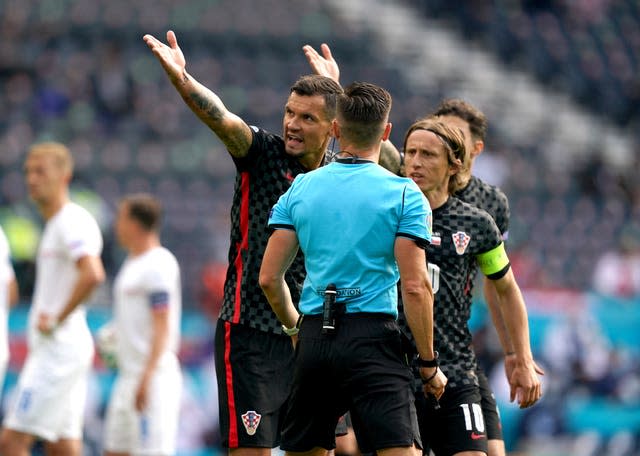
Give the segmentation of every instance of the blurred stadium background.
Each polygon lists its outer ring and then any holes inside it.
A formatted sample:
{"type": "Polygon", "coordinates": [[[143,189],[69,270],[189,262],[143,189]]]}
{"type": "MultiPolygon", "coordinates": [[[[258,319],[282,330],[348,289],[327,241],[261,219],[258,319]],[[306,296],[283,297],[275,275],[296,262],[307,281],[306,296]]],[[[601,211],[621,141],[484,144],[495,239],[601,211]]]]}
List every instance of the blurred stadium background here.
{"type": "MultiPolygon", "coordinates": [[[[94,211],[105,236],[104,262],[112,279],[123,254],[114,244],[111,227],[115,203],[124,193],[147,190],[159,196],[167,209],[162,241],[176,253],[183,270],[185,312],[181,358],[185,368],[186,386],[180,442],[182,456],[217,453],[217,407],[212,355],[213,324],[219,305],[228,241],[228,215],[235,171],[221,143],[185,106],[141,38],[148,32],[164,40],[166,29],[175,29],[191,74],[219,94],[229,108],[250,123],[279,133],[283,106],[291,82],[309,71],[300,47],[328,42],[342,69],[341,83],[364,79],[385,86],[394,96],[392,140],[400,145],[407,126],[446,97],[464,97],[488,114],[490,126],[485,153],[477,161],[477,174],[506,191],[512,209],[509,250],[515,272],[527,300],[535,356],[546,369],[544,400],[525,412],[508,403],[497,342],[481,297],[477,296],[472,319],[480,360],[487,368],[499,399],[509,454],[537,456],[586,455],[632,456],[640,454],[640,221],[640,2],[633,0],[507,0],[452,2],[445,0],[132,0],[0,0],[0,222],[9,237],[23,300],[10,316],[11,360],[2,398],[6,404],[25,355],[24,325],[33,279],[33,259],[42,226],[23,185],[22,166],[27,147],[37,140],[54,139],[69,145],[77,161],[72,198],[94,211]]],[[[100,454],[102,414],[113,376],[97,358],[86,424],[87,455],[100,454]]],[[[96,295],[89,313],[93,331],[111,317],[109,284],[96,295]]]]}

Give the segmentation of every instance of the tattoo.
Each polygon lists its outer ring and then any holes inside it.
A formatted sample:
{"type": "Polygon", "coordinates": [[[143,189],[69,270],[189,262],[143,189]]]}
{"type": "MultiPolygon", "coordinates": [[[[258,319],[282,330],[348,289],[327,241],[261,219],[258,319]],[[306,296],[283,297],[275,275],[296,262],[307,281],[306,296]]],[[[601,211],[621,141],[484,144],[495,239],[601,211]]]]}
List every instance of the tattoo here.
{"type": "Polygon", "coordinates": [[[212,121],[221,121],[223,117],[223,113],[219,106],[215,100],[198,93],[193,92],[189,94],[189,100],[197,109],[199,111],[207,115],[208,118],[212,121]]]}

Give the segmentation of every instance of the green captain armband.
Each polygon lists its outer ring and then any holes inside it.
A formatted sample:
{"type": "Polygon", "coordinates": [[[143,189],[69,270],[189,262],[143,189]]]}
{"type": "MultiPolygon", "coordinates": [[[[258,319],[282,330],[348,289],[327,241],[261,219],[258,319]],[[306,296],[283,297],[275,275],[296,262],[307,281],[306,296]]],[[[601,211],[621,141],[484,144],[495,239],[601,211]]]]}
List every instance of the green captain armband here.
{"type": "Polygon", "coordinates": [[[498,246],[491,250],[478,255],[477,258],[478,264],[483,274],[491,279],[496,279],[502,277],[507,270],[510,264],[504,246],[504,242],[501,242],[498,246]]]}

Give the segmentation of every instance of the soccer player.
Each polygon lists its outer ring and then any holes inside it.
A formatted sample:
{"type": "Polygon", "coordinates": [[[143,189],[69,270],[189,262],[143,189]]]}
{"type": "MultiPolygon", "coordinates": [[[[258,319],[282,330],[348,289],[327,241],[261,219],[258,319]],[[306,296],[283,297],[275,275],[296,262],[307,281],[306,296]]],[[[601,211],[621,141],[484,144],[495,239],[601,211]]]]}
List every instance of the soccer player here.
{"type": "MultiPolygon", "coordinates": [[[[491,215],[500,231],[503,241],[507,241],[510,215],[508,200],[505,194],[498,188],[483,181],[472,173],[475,160],[483,151],[487,127],[486,115],[469,103],[460,99],[448,99],[441,102],[431,115],[451,127],[460,129],[464,135],[465,146],[469,154],[470,166],[461,170],[458,174],[462,187],[455,193],[456,197],[472,205],[483,209],[491,215]]],[[[516,365],[522,362],[522,355],[515,350],[505,324],[505,313],[520,320],[526,320],[526,309],[522,300],[513,298],[504,303],[510,307],[503,313],[498,302],[494,282],[490,280],[483,280],[483,291],[495,328],[504,351],[506,375],[510,382],[516,365]]],[[[482,408],[487,432],[489,456],[504,456],[506,452],[502,433],[502,429],[497,405],[487,377],[482,368],[478,367],[477,374],[482,396],[482,408]]],[[[534,367],[537,373],[541,375],[545,372],[534,363],[534,367]]]]}
{"type": "Polygon", "coordinates": [[[427,222],[429,207],[415,184],[376,165],[382,140],[387,139],[392,125],[387,122],[392,98],[384,89],[369,83],[352,83],[339,98],[333,132],[340,144],[340,154],[336,162],[298,177],[272,210],[268,225],[274,229],[266,249],[260,273],[260,284],[287,334],[298,337],[293,386],[285,417],[281,447],[289,454],[323,455],[335,446],[334,429],[340,417],[349,409],[357,436],[368,444],[363,449],[381,454],[413,454],[415,445],[420,443],[413,403],[413,382],[411,373],[403,359],[397,317],[397,281],[401,276],[407,321],[415,339],[418,353],[424,364],[419,373],[425,381],[424,392],[440,397],[447,381],[439,370],[433,349],[432,295],[427,273],[424,248],[430,237],[427,222]],[[294,305],[284,274],[300,248],[304,255],[307,274],[298,311],[294,305]],[[326,299],[333,290],[334,302],[326,299]],[[330,309],[334,317],[325,317],[330,309]]]}
{"type": "Polygon", "coordinates": [[[66,146],[52,141],[32,145],[25,162],[24,169],[29,194],[46,223],[37,253],[35,287],[28,322],[28,354],[18,380],[16,399],[5,418],[0,436],[0,452],[3,456],[26,455],[37,437],[44,440],[47,453],[74,456],[82,455],[82,428],[88,378],[94,353],[93,340],[86,321],[85,303],[97,286],[104,281],[105,274],[101,260],[102,238],[98,225],[89,212],[69,200],[68,190],[73,170],[72,156],[66,146]]]}
{"type": "Polygon", "coordinates": [[[112,323],[115,335],[118,372],[107,408],[104,445],[106,456],[124,456],[136,454],[163,455],[170,456],[176,453],[182,377],[177,355],[180,339],[181,297],[181,282],[179,265],[174,255],[161,244],[159,234],[161,218],[161,205],[155,198],[146,194],[133,194],[123,198],[119,205],[115,227],[118,242],[128,254],[117,275],[114,284],[115,305],[112,323]]]}
{"type": "MultiPolygon", "coordinates": [[[[229,248],[229,265],[225,282],[223,302],[215,333],[215,358],[218,387],[222,444],[231,451],[253,456],[267,456],[280,442],[280,415],[290,390],[293,361],[293,349],[290,338],[283,335],[281,327],[257,282],[260,265],[269,236],[267,225],[269,211],[298,175],[317,168],[326,161],[325,153],[331,137],[331,123],[335,115],[336,96],[343,91],[338,83],[329,78],[315,75],[301,77],[292,87],[284,109],[282,137],[248,125],[239,117],[228,110],[218,96],[198,82],[186,71],[186,62],[173,31],[167,33],[168,46],[149,34],[143,38],[160,62],[171,82],[188,106],[224,143],[236,167],[237,174],[231,211],[231,240],[229,248]]],[[[305,274],[302,256],[298,256],[285,276],[292,290],[294,302],[298,302],[305,274]]],[[[398,152],[387,140],[381,154],[387,157],[383,164],[399,167],[400,159],[398,152]]]]}
{"type": "Polygon", "coordinates": [[[8,339],[8,314],[11,307],[17,303],[19,295],[18,291],[18,287],[11,261],[9,245],[8,241],[1,227],[0,228],[0,391],[2,390],[7,366],[10,357],[8,339]]]}
{"type": "MultiPolygon", "coordinates": [[[[524,302],[510,267],[500,232],[494,221],[487,212],[451,196],[465,184],[459,172],[469,167],[469,154],[466,149],[462,132],[434,119],[426,119],[414,123],[406,133],[404,145],[406,175],[415,181],[427,197],[433,209],[433,236],[427,252],[434,293],[435,345],[439,353],[441,366],[449,381],[447,389],[437,406],[416,395],[416,401],[423,439],[436,455],[479,455],[488,453],[486,430],[481,405],[480,387],[476,373],[477,363],[471,344],[471,335],[468,327],[471,305],[469,285],[474,278],[478,267],[487,278],[493,282],[501,308],[506,310],[509,301],[516,300],[524,309],[524,302]]],[[[525,313],[506,317],[506,325],[519,360],[511,373],[510,382],[512,400],[517,398],[521,408],[533,405],[541,397],[540,383],[536,373],[529,345],[528,326],[525,313]]]]}

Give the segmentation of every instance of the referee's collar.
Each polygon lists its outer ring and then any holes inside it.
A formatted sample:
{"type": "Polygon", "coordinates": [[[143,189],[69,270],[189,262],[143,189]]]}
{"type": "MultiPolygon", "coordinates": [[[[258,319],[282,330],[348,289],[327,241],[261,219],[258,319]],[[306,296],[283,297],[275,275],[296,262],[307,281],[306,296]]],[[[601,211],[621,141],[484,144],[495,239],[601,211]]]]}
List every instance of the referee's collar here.
{"type": "Polygon", "coordinates": [[[346,157],[344,158],[337,158],[336,157],[335,162],[343,164],[361,164],[374,163],[374,161],[360,158],[356,157],[346,157]]]}

